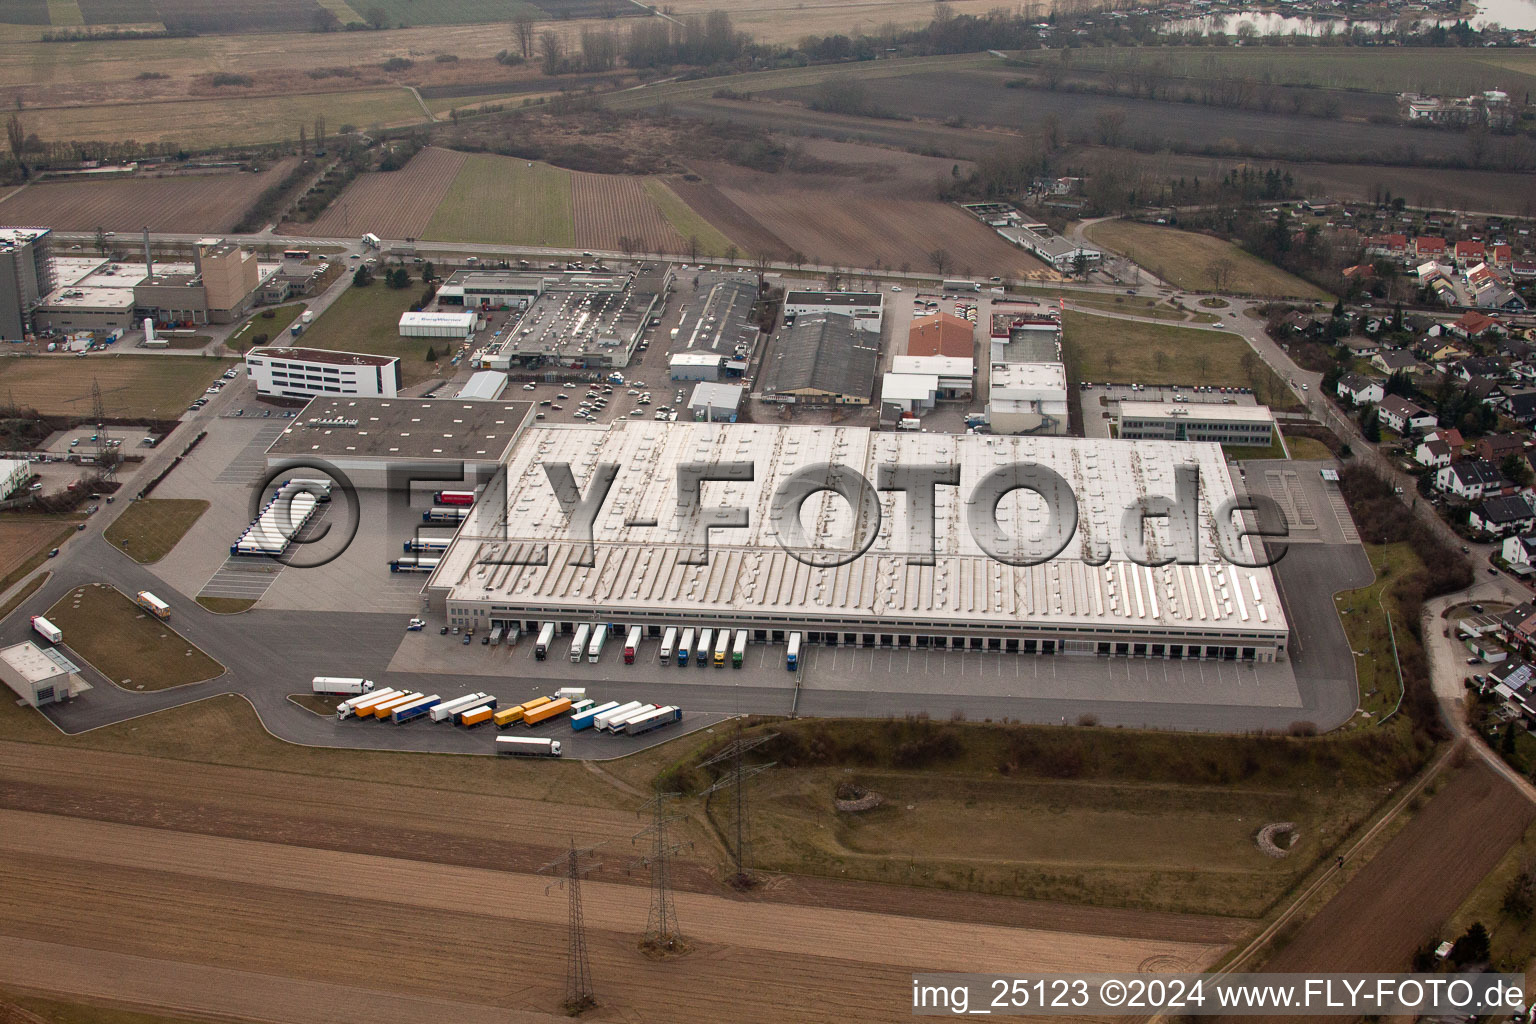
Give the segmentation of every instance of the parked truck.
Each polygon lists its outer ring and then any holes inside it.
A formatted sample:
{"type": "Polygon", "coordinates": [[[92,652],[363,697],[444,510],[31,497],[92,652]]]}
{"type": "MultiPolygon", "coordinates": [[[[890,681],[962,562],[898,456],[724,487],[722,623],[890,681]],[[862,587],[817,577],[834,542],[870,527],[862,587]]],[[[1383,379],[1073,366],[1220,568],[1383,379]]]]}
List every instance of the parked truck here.
{"type": "MultiPolygon", "coordinates": [[[[376,719],[386,719],[394,709],[413,702],[425,695],[419,692],[411,691],[374,705],[372,711],[372,717],[376,719]]],[[[368,717],[367,711],[359,717],[368,717]]]]}
{"type": "Polygon", "coordinates": [[[640,701],[631,701],[605,711],[600,712],[595,716],[592,724],[599,731],[607,731],[610,723],[615,716],[629,714],[644,706],[640,701]]]}
{"type": "Polygon", "coordinates": [[[573,703],[565,697],[545,703],[536,708],[526,710],[523,717],[524,725],[533,726],[557,717],[570,711],[573,703]]]}
{"type": "Polygon", "coordinates": [[[713,651],[713,660],[715,668],[724,668],[730,651],[731,632],[723,627],[718,630],[713,651]]]}
{"type": "Polygon", "coordinates": [[[582,656],[586,649],[591,628],[586,624],[582,624],[577,627],[570,646],[570,661],[574,663],[580,662],[582,656]]]}
{"type": "Polygon", "coordinates": [[[440,703],[428,713],[432,722],[440,722],[451,719],[454,714],[458,711],[477,706],[490,696],[485,693],[473,693],[440,703]]]}
{"type": "Polygon", "coordinates": [[[474,491],[440,491],[434,493],[433,499],[436,504],[451,506],[468,507],[474,504],[476,496],[474,491]]]}
{"type": "Polygon", "coordinates": [[[170,617],[170,606],[147,590],[136,593],[135,603],[160,619],[167,621],[170,617]]]}
{"type": "Polygon", "coordinates": [[[644,714],[629,718],[624,723],[621,731],[628,735],[637,735],[680,720],[682,713],[678,706],[666,706],[657,708],[644,714]]]}
{"type": "Polygon", "coordinates": [[[687,666],[689,655],[693,645],[695,632],[691,626],[683,630],[677,649],[677,662],[679,666],[687,666]]]}
{"type": "Polygon", "coordinates": [[[678,632],[676,627],[667,627],[663,635],[658,659],[664,664],[670,661],[676,648],[677,636],[678,632]]]}
{"type": "Polygon", "coordinates": [[[575,702],[585,697],[587,690],[583,687],[568,687],[558,689],[555,694],[556,698],[564,697],[575,702]]]}
{"type": "Polygon", "coordinates": [[[732,669],[739,669],[743,667],[746,648],[748,641],[748,631],[740,628],[735,634],[732,655],[732,669]]]}
{"type": "Polygon", "coordinates": [[[587,658],[589,663],[598,663],[606,642],[608,631],[607,625],[602,623],[593,624],[587,651],[587,658]]]}
{"type": "Polygon", "coordinates": [[[638,648],[641,642],[642,630],[641,626],[632,626],[628,632],[623,655],[625,664],[633,664],[636,659],[638,648]]]}
{"type": "Polygon", "coordinates": [[[536,660],[541,661],[545,660],[555,633],[555,622],[544,622],[541,627],[535,646],[535,654],[536,660]]]}
{"type": "Polygon", "coordinates": [[[383,690],[376,690],[362,696],[341,702],[337,708],[337,720],[344,720],[350,717],[371,714],[371,709],[380,702],[402,695],[404,691],[393,688],[387,688],[383,690]]]}
{"type": "Polygon", "coordinates": [[[609,716],[606,729],[610,733],[622,733],[625,725],[628,721],[646,714],[656,709],[656,704],[642,703],[636,708],[627,712],[619,712],[609,716]]]}
{"type": "Polygon", "coordinates": [[[440,703],[440,695],[428,695],[404,705],[396,706],[391,712],[390,716],[392,723],[398,725],[402,723],[427,714],[440,703]]]}
{"type": "Polygon", "coordinates": [[[319,676],[312,678],[312,693],[319,695],[358,695],[373,691],[374,685],[372,681],[360,678],[329,677],[319,676]]]}
{"type": "Polygon", "coordinates": [[[505,728],[522,720],[527,712],[550,702],[551,697],[541,696],[520,704],[498,711],[493,717],[494,724],[499,728],[505,728]]]}
{"type": "Polygon", "coordinates": [[[714,629],[710,628],[704,628],[700,630],[695,656],[696,664],[700,667],[707,667],[709,663],[711,650],[713,646],[714,629]]]}
{"type": "Polygon", "coordinates": [[[620,706],[619,702],[609,701],[600,705],[596,705],[580,711],[574,711],[570,720],[572,731],[581,731],[592,727],[598,715],[612,711],[620,706]]]}
{"type": "Polygon", "coordinates": [[[544,757],[562,757],[562,746],[560,741],[546,738],[499,736],[496,739],[495,748],[498,755],[544,757]]]}
{"type": "Polygon", "coordinates": [[[51,643],[56,644],[63,643],[63,632],[43,616],[38,615],[31,618],[31,624],[33,629],[51,643]]]}
{"type": "Polygon", "coordinates": [[[461,713],[457,716],[459,725],[470,728],[491,720],[494,714],[494,707],[484,703],[478,707],[461,713]]]}
{"type": "Polygon", "coordinates": [[[799,661],[801,642],[801,635],[798,631],[789,635],[786,659],[786,668],[790,671],[798,671],[799,661]]]}

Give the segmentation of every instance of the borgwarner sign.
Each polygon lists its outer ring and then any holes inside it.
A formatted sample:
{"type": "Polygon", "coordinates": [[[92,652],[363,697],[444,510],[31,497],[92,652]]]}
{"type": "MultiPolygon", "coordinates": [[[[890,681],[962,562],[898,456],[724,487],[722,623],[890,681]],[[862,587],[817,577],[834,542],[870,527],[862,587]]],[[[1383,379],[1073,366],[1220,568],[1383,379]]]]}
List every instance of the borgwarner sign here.
{"type": "MultiPolygon", "coordinates": [[[[907,564],[936,564],[936,488],[961,486],[961,467],[951,464],[881,465],[874,486],[859,470],[835,462],[808,465],[783,479],[772,496],[770,516],[777,542],[790,556],[809,566],[843,566],[863,556],[879,536],[882,516],[879,492],[899,492],[905,501],[907,564]],[[807,534],[799,514],[808,498],[829,491],[840,495],[857,514],[850,543],[829,549],[807,534]]],[[[1066,479],[1044,465],[1025,461],[996,468],[970,486],[965,523],[976,545],[992,559],[1018,568],[1048,562],[1064,551],[1078,530],[1078,501],[1066,479]],[[998,519],[999,505],[1008,494],[1022,489],[1038,495],[1046,514],[1043,527],[1035,537],[1010,537],[998,519]]],[[[1124,509],[1120,519],[1119,555],[1139,565],[1201,564],[1199,466],[1188,464],[1175,468],[1175,493],[1170,496],[1143,496],[1124,509]],[[1148,527],[1165,523],[1163,543],[1148,543],[1148,527]]],[[[677,518],[690,532],[680,540],[690,551],[680,560],[685,564],[708,565],[710,531],[748,528],[751,514],[747,508],[703,504],[704,485],[709,482],[753,482],[756,468],[749,460],[679,464],[676,473],[677,518]]],[[[1230,499],[1214,512],[1219,556],[1228,563],[1248,568],[1273,566],[1286,552],[1283,543],[1255,543],[1246,551],[1243,539],[1287,537],[1289,527],[1277,503],[1263,494],[1230,499]]],[[[583,495],[568,462],[542,464],[561,510],[570,517],[570,536],[578,545],[571,566],[595,566],[595,524],[621,467],[615,463],[598,464],[583,495]]],[[[546,543],[482,560],[488,564],[547,565],[546,543]]],[[[1108,541],[1100,541],[1083,555],[1087,565],[1104,565],[1114,556],[1108,541]]],[[[626,527],[656,526],[656,521],[630,519],[626,527]]]]}

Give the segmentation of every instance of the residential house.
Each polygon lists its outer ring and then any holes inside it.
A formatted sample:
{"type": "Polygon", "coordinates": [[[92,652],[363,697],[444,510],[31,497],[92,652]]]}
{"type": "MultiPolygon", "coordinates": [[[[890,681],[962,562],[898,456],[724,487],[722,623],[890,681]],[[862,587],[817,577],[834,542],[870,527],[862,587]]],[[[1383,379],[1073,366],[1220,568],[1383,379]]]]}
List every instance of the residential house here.
{"type": "Polygon", "coordinates": [[[1388,234],[1377,236],[1371,236],[1364,239],[1364,252],[1368,255],[1402,258],[1408,252],[1409,240],[1405,234],[1388,234]]]}
{"type": "Polygon", "coordinates": [[[1375,339],[1358,335],[1353,335],[1341,342],[1355,358],[1368,358],[1381,349],[1381,343],[1375,339]]]}
{"type": "Polygon", "coordinates": [[[1457,343],[1433,338],[1426,338],[1413,350],[1425,361],[1436,364],[1467,358],[1471,354],[1468,350],[1457,343]]]}
{"type": "Polygon", "coordinates": [[[1536,644],[1536,605],[1531,602],[1524,602],[1503,614],[1498,632],[1499,637],[1520,652],[1528,655],[1536,644]]]}
{"type": "Polygon", "coordinates": [[[1536,718],[1536,672],[1531,665],[1517,659],[1507,659],[1491,668],[1488,674],[1489,686],[1493,694],[1502,699],[1506,705],[1529,722],[1536,718]]]}
{"type": "Polygon", "coordinates": [[[1430,440],[1441,441],[1450,446],[1453,451],[1459,450],[1466,442],[1457,428],[1439,428],[1424,434],[1424,440],[1430,440]]]}
{"type": "Polygon", "coordinates": [[[1473,450],[1476,456],[1497,466],[1508,455],[1521,453],[1525,450],[1527,439],[1525,435],[1513,433],[1497,433],[1483,436],[1474,442],[1473,450]]]}
{"type": "Polygon", "coordinates": [[[1501,397],[1494,402],[1495,407],[1521,425],[1530,426],[1536,422],[1536,389],[1509,389],[1504,392],[1501,397]]]}
{"type": "Polygon", "coordinates": [[[1510,266],[1510,270],[1513,277],[1518,278],[1536,278],[1536,261],[1526,260],[1512,260],[1510,266]]]}
{"type": "Polygon", "coordinates": [[[1505,537],[1501,547],[1501,557],[1511,568],[1523,575],[1532,571],[1536,566],[1536,533],[1505,537]]]}
{"type": "Polygon", "coordinates": [[[1487,259],[1489,263],[1498,268],[1508,268],[1512,261],[1512,250],[1511,245],[1504,243],[1487,246],[1487,259]]]}
{"type": "Polygon", "coordinates": [[[1385,396],[1384,385],[1382,381],[1351,373],[1342,375],[1337,384],[1337,394],[1355,405],[1370,403],[1379,404],[1385,396]]]}
{"type": "Polygon", "coordinates": [[[1382,424],[1400,435],[1431,429],[1436,426],[1437,417],[1432,413],[1398,395],[1386,395],[1378,405],[1382,424]]]}
{"type": "Polygon", "coordinates": [[[1429,236],[1419,236],[1414,239],[1413,246],[1414,255],[1421,260],[1428,259],[1438,259],[1447,255],[1447,244],[1444,238],[1429,236]]]}
{"type": "Polygon", "coordinates": [[[1426,439],[1421,441],[1415,450],[1415,460],[1420,464],[1430,468],[1437,469],[1447,466],[1451,463],[1454,452],[1450,445],[1443,441],[1426,439]]]}
{"type": "Polygon", "coordinates": [[[1321,327],[1316,318],[1299,311],[1293,311],[1283,317],[1280,323],[1281,328],[1292,333],[1310,336],[1318,331],[1321,327]]]}
{"type": "Polygon", "coordinates": [[[1507,371],[1506,363],[1502,359],[1495,357],[1470,357],[1460,361],[1451,368],[1451,376],[1464,382],[1469,382],[1477,377],[1492,378],[1503,377],[1507,371]]]}
{"type": "Polygon", "coordinates": [[[1493,464],[1481,459],[1463,459],[1438,470],[1435,479],[1435,486],[1440,491],[1450,493],[1467,501],[1478,501],[1503,489],[1506,482],[1493,464]]]}
{"type": "Polygon", "coordinates": [[[1457,320],[1446,325],[1447,331],[1460,337],[1472,340],[1477,340],[1488,334],[1501,335],[1505,333],[1504,325],[1498,317],[1474,310],[1467,312],[1457,320]]]}
{"type": "Polygon", "coordinates": [[[1536,527],[1536,510],[1532,509],[1530,500],[1525,494],[1497,496],[1486,499],[1470,511],[1469,522],[1473,529],[1497,536],[1507,536],[1511,534],[1527,533],[1536,527]]]}
{"type": "Polygon", "coordinates": [[[1389,374],[1400,371],[1415,374],[1423,371],[1424,367],[1418,361],[1411,352],[1404,350],[1380,350],[1370,357],[1371,364],[1381,371],[1389,374]]]}
{"type": "Polygon", "coordinates": [[[1485,251],[1483,242],[1472,240],[1462,240],[1454,243],[1453,256],[1458,266],[1465,267],[1469,265],[1483,262],[1485,258],[1485,251]]]}

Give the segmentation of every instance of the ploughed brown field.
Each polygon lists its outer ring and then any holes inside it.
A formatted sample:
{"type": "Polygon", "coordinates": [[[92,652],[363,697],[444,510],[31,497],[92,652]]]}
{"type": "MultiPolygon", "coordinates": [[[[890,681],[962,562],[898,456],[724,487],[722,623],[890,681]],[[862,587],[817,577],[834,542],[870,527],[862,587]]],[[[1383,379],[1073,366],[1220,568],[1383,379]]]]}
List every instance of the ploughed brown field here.
{"type": "MultiPolygon", "coordinates": [[[[0,844],[13,864],[52,864],[55,871],[12,870],[0,895],[0,985],[48,989],[68,997],[130,1002],[186,1014],[252,1013],[286,1021],[555,1020],[563,993],[567,894],[535,871],[569,843],[603,844],[583,894],[599,1008],[584,1020],[884,1021],[906,1016],[912,970],[1134,970],[1142,964],[1198,969],[1211,963],[1246,925],[1221,919],[1050,905],[992,897],[787,878],[745,899],[715,881],[704,863],[685,850],[676,871],[678,921],[694,947],[688,955],[655,963],[636,951],[648,909],[647,875],[629,838],[641,824],[634,811],[593,806],[589,785],[572,790],[580,805],[204,764],[138,755],[0,742],[0,844]]],[[[554,766],[496,765],[511,776],[554,766]]]]}
{"type": "Polygon", "coordinates": [[[359,237],[366,232],[388,239],[416,238],[422,236],[433,214],[446,195],[466,157],[466,153],[429,146],[415,155],[404,168],[390,172],[374,172],[361,175],[313,222],[286,222],[281,229],[287,233],[333,238],[359,237]]]}
{"type": "Polygon", "coordinates": [[[30,185],[0,202],[0,218],[7,223],[50,227],[62,231],[138,231],[147,226],[152,231],[181,232],[228,232],[265,189],[281,181],[294,165],[292,159],[281,161],[258,174],[237,171],[202,174],[177,174],[160,177],[142,176],[94,181],[43,182],[30,185]]]}

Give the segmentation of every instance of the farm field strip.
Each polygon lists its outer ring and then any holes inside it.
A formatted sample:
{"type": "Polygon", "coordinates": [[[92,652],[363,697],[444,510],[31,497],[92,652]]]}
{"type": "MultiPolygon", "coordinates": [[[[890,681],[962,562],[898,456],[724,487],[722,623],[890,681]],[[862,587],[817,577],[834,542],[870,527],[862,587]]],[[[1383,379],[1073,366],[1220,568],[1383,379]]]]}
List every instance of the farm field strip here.
{"type": "Polygon", "coordinates": [[[369,232],[392,239],[421,237],[465,162],[466,153],[429,146],[415,155],[406,167],[390,172],[371,172],[360,176],[313,222],[284,224],[283,230],[320,237],[353,237],[369,232]]]}
{"type": "Polygon", "coordinates": [[[628,239],[634,249],[647,252],[681,253],[686,251],[686,240],[670,223],[645,187],[647,181],[638,177],[572,172],[572,198],[576,245],[607,250],[622,249],[620,238],[628,239]]]}
{"type": "Polygon", "coordinates": [[[749,254],[762,252],[783,256],[788,254],[791,247],[772,231],[723,194],[718,188],[706,181],[688,181],[681,178],[672,178],[667,182],[669,190],[679,197],[690,211],[706,222],[715,226],[727,237],[749,254]]]}
{"type": "Polygon", "coordinates": [[[1321,300],[1332,298],[1322,290],[1229,242],[1212,236],[1165,227],[1122,220],[1097,222],[1086,230],[1089,238],[1101,245],[1125,254],[1157,276],[1182,289],[1307,298],[1321,300]],[[1230,281],[1219,283],[1212,270],[1219,263],[1230,273],[1230,281]]]}
{"type": "Polygon", "coordinates": [[[422,235],[432,240],[570,247],[575,244],[571,172],[542,163],[486,154],[469,154],[422,235]]]}
{"type": "Polygon", "coordinates": [[[152,231],[198,232],[222,232],[230,229],[264,190],[282,179],[293,166],[293,160],[283,160],[258,175],[244,172],[89,181],[40,182],[0,199],[0,216],[12,223],[39,224],[63,231],[90,231],[100,228],[118,232],[136,231],[147,225],[152,231]]]}
{"type": "Polygon", "coordinates": [[[721,257],[734,243],[700,212],[689,205],[662,178],[645,179],[644,186],[647,194],[656,205],[667,222],[684,240],[697,238],[702,253],[721,257]]]}
{"type": "Polygon", "coordinates": [[[110,141],[131,138],[141,141],[164,141],[188,138],[191,132],[201,146],[284,140],[295,134],[297,126],[311,122],[316,115],[324,115],[330,125],[355,124],[361,127],[409,125],[423,120],[423,113],[412,95],[402,88],[386,87],[361,90],[221,99],[191,99],[138,103],[109,103],[91,106],[31,108],[39,126],[50,140],[110,141]]]}

